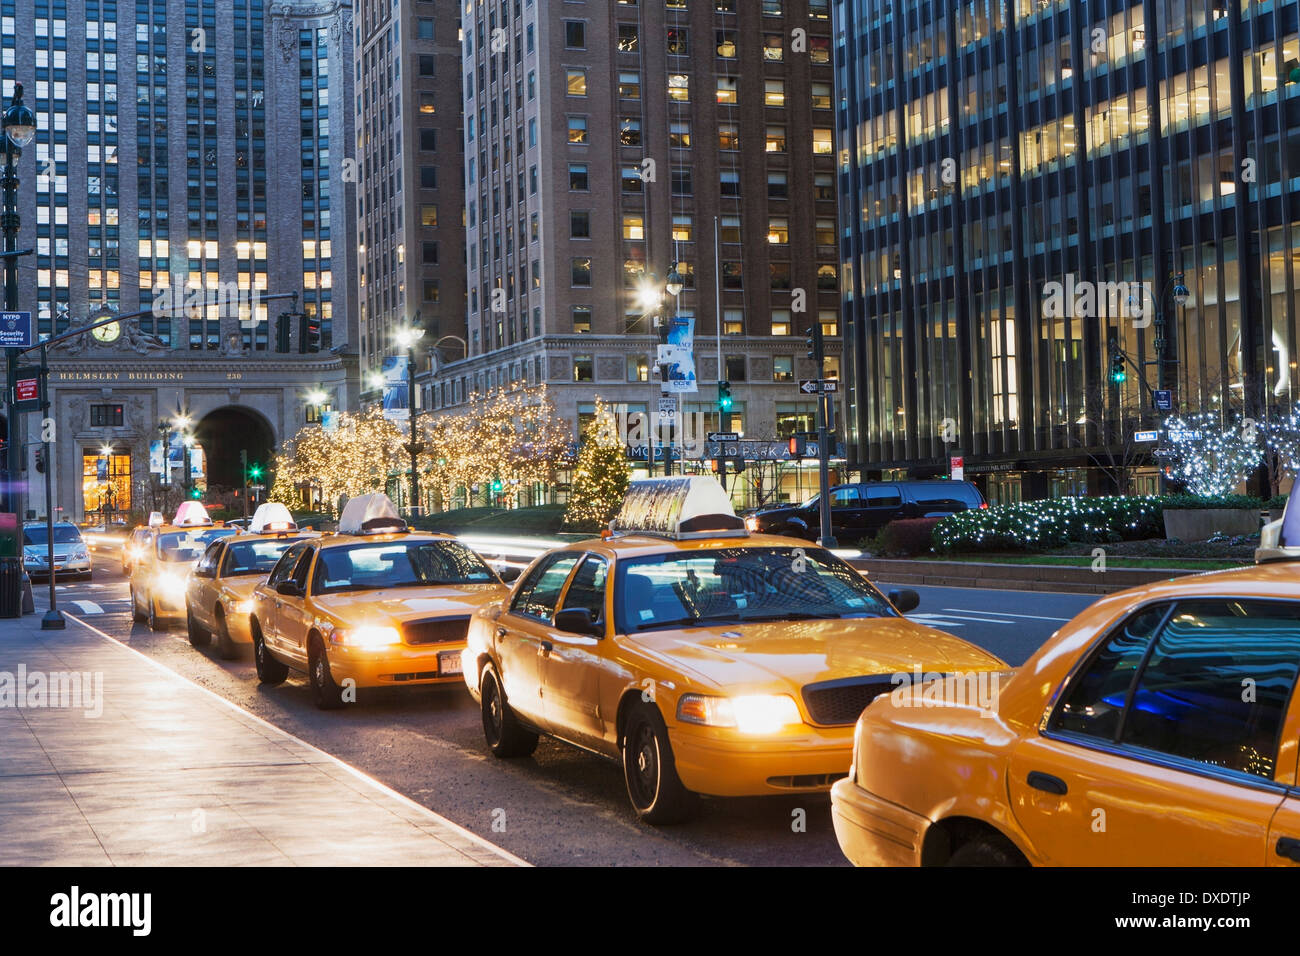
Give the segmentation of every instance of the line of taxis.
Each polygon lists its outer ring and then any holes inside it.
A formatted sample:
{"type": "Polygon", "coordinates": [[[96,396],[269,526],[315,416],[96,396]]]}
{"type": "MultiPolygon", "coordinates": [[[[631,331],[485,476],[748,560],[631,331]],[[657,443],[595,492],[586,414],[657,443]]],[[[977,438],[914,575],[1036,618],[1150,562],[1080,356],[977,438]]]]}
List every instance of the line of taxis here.
{"type": "Polygon", "coordinates": [[[1293,562],[1176,579],[1103,598],[1058,632],[1017,670],[972,644],[906,619],[916,592],[882,593],[838,556],[801,541],[748,533],[715,479],[682,477],[633,482],[622,510],[604,537],[550,549],[509,584],[480,557],[450,536],[411,532],[384,495],[350,500],[335,535],[298,532],[287,512],[256,515],[248,531],[211,541],[197,557],[176,611],[175,589],[132,581],[152,613],[183,613],[196,647],[215,639],[223,655],[251,643],[259,680],[273,685],[301,670],[319,707],[343,707],[364,687],[463,683],[479,705],[487,748],[500,759],[527,757],[544,734],[620,763],[633,810],[647,823],[665,824],[689,818],[700,797],[831,792],[834,831],[847,858],[859,865],[1300,864],[1300,694],[1300,574],[1293,562]]]}

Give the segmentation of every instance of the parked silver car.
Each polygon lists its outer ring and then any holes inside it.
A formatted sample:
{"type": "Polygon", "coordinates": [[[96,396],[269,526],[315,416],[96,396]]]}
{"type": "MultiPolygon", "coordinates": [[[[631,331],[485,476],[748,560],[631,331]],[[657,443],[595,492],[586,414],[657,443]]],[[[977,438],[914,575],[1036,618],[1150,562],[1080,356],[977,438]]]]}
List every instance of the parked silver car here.
{"type": "MultiPolygon", "coordinates": [[[[54,575],[76,575],[87,578],[92,577],[93,569],[88,548],[77,525],[67,522],[56,522],[53,527],[54,555],[54,575]]],[[[24,526],[24,568],[31,577],[49,575],[47,525],[43,522],[26,522],[24,526]]]]}

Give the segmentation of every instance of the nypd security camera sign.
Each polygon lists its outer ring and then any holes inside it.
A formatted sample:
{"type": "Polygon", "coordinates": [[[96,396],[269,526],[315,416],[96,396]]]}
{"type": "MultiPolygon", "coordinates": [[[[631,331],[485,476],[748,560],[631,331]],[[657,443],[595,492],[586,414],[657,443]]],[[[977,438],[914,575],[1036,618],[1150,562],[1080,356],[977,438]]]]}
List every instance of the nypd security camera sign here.
{"type": "Polygon", "coordinates": [[[0,312],[0,347],[9,348],[27,348],[33,345],[32,334],[31,313],[27,311],[0,312]]]}

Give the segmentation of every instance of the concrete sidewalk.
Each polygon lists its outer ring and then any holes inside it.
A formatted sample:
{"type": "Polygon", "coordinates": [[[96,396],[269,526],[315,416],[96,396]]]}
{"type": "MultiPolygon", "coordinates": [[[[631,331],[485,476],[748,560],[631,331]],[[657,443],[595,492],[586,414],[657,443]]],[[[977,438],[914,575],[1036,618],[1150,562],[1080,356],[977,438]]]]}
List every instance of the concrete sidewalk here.
{"type": "Polygon", "coordinates": [[[518,864],[522,861],[305,743],[162,667],[139,653],[69,618],[66,631],[41,631],[39,616],[0,620],[0,865],[178,865],[461,866],[518,864]],[[51,681],[63,673],[77,678],[51,692],[51,681]]]}

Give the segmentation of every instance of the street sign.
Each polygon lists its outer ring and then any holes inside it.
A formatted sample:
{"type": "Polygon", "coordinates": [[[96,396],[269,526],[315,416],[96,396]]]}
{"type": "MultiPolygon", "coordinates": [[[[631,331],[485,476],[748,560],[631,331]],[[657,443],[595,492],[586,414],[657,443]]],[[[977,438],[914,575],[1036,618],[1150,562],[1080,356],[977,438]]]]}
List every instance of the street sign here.
{"type": "Polygon", "coordinates": [[[658,401],[658,414],[661,416],[674,416],[677,414],[678,404],[676,396],[669,396],[667,397],[660,397],[658,401]]]}
{"type": "Polygon", "coordinates": [[[1173,408],[1172,390],[1166,389],[1157,389],[1153,391],[1153,404],[1155,409],[1163,411],[1171,411],[1173,408]]]}
{"type": "Polygon", "coordinates": [[[735,432],[715,432],[707,434],[709,442],[733,442],[739,440],[739,434],[735,432]]]}
{"type": "Polygon", "coordinates": [[[0,347],[11,348],[27,348],[33,345],[32,334],[31,315],[30,311],[20,312],[16,311],[10,312],[0,312],[0,347]]]}
{"type": "Polygon", "coordinates": [[[799,391],[804,394],[835,393],[838,391],[838,380],[831,380],[822,379],[818,380],[799,380],[799,391]]]}
{"type": "Polygon", "coordinates": [[[15,370],[13,386],[14,410],[18,412],[39,411],[41,404],[41,369],[37,366],[21,367],[15,370]]]}
{"type": "Polygon", "coordinates": [[[964,481],[964,456],[950,456],[951,480],[956,481],[964,481]]]}
{"type": "Polygon", "coordinates": [[[1198,441],[1202,439],[1202,434],[1200,430],[1170,430],[1168,434],[1170,440],[1175,442],[1192,441],[1198,441]]]}
{"type": "Polygon", "coordinates": [[[1152,442],[1157,441],[1159,437],[1159,432],[1154,430],[1147,431],[1137,431],[1134,435],[1134,441],[1139,443],[1152,442]]]}

